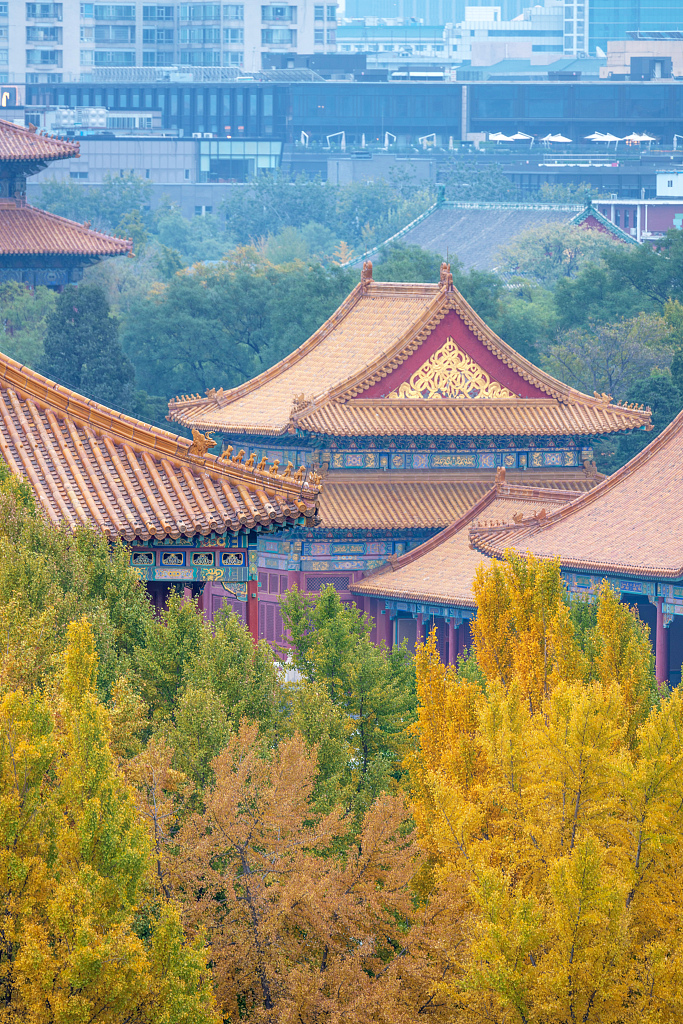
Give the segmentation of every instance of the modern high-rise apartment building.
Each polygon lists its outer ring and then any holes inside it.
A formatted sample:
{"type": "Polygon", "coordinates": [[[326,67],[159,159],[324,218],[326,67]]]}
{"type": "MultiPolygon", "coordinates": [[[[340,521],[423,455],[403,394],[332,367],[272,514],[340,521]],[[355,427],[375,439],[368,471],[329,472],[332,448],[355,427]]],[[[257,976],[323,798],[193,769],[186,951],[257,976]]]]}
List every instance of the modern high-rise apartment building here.
{"type": "Polygon", "coordinates": [[[0,1],[0,81],[36,83],[86,80],[93,69],[179,65],[190,67],[237,67],[249,71],[260,71],[264,54],[336,52],[337,1],[318,4],[307,0],[292,0],[285,4],[264,4],[257,0],[245,0],[241,3],[96,3],[67,0],[60,2],[27,2],[23,0],[0,1]]]}

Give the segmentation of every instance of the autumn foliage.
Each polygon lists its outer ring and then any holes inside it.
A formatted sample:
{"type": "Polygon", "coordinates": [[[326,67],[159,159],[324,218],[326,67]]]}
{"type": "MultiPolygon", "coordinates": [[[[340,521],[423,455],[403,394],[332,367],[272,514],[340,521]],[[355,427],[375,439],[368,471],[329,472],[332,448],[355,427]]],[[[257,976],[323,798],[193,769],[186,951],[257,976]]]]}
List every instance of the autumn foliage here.
{"type": "Polygon", "coordinates": [[[417,1024],[420,1020],[464,1024],[672,1024],[683,1018],[682,896],[683,800],[683,701],[655,686],[648,631],[606,585],[592,600],[569,601],[556,564],[511,555],[479,571],[472,651],[453,668],[442,665],[434,635],[412,655],[371,643],[371,622],[327,588],[313,601],[293,590],[282,603],[292,642],[292,673],[284,674],[267,643],[256,645],[232,613],[207,623],[194,604],[174,595],[158,617],[128,566],[127,553],[86,531],[55,531],[36,511],[27,488],[0,468],[0,946],[0,1024],[417,1024]]]}
{"type": "Polygon", "coordinates": [[[604,585],[595,604],[572,610],[562,591],[558,566],[510,556],[479,573],[476,584],[479,611],[473,627],[475,653],[482,677],[477,681],[440,664],[433,636],[417,655],[419,751],[413,765],[415,817],[431,861],[434,889],[456,878],[467,904],[463,919],[465,941],[458,951],[456,972],[443,984],[459,1021],[619,1024],[679,1020],[683,1009],[681,945],[681,851],[683,838],[683,702],[677,692],[660,700],[651,679],[651,656],[643,626],[604,585]]]}

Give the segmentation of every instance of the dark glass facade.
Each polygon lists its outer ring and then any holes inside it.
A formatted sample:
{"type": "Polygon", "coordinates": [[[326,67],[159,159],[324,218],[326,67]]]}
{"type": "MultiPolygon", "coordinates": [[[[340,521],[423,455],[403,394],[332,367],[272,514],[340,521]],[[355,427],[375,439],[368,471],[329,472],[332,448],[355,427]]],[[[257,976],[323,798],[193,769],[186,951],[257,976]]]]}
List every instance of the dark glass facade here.
{"type": "Polygon", "coordinates": [[[476,83],[465,86],[459,83],[358,83],[332,82],[281,84],[252,82],[226,85],[174,84],[144,85],[27,85],[27,105],[105,106],[111,111],[161,111],[162,127],[167,130],[182,130],[183,134],[210,133],[219,137],[277,139],[288,143],[299,139],[303,130],[314,141],[325,143],[327,135],[345,131],[348,144],[359,144],[364,134],[367,143],[384,140],[385,131],[397,136],[401,142],[416,142],[419,137],[435,132],[441,145],[463,138],[466,133],[522,131],[537,136],[559,132],[578,143],[594,131],[610,132],[621,137],[633,131],[649,132],[669,145],[683,120],[683,82],[669,80],[644,83],[476,83]]]}

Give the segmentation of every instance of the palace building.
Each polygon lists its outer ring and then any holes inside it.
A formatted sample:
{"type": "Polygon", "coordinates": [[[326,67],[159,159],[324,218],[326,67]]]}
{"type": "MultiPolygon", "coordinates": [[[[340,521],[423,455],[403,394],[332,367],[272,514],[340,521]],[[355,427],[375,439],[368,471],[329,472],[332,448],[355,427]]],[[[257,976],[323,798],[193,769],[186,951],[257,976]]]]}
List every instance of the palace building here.
{"type": "Polygon", "coordinates": [[[46,168],[51,161],[74,158],[80,154],[78,144],[41,134],[33,126],[26,128],[0,119],[0,282],[15,281],[31,287],[43,285],[59,290],[81,279],[84,267],[109,256],[131,255],[133,242],[91,230],[88,224],[81,224],[32,207],[26,203],[26,178],[46,168]]]}
{"type": "Polygon", "coordinates": [[[435,625],[442,658],[451,663],[470,644],[469,621],[477,613],[472,586],[478,566],[512,549],[523,555],[528,551],[540,558],[558,558],[568,591],[579,594],[592,594],[605,579],[628,605],[637,605],[639,616],[650,628],[657,680],[680,684],[683,658],[683,515],[678,497],[683,483],[683,412],[653,442],[626,465],[590,491],[578,494],[548,489],[530,489],[506,484],[503,472],[490,492],[462,519],[416,549],[382,566],[351,586],[359,606],[376,618],[375,636],[390,645],[406,639],[412,644],[423,639],[435,625]]]}
{"type": "Polygon", "coordinates": [[[280,641],[279,595],[292,585],[313,593],[332,583],[345,601],[352,599],[351,587],[369,571],[419,545],[460,519],[489,493],[498,469],[506,469],[508,484],[572,492],[592,490],[599,481],[591,446],[596,437],[650,427],[650,411],[613,404],[609,395],[585,396],[538,369],[498,338],[454,287],[449,267],[444,263],[438,284],[383,283],[372,280],[372,264],[365,263],[359,284],[325,324],[297,350],[256,378],[228,391],[210,389],[205,396],[183,396],[169,403],[169,419],[196,430],[220,433],[228,452],[239,451],[274,460],[290,472],[310,467],[323,476],[319,524],[296,528],[281,538],[259,538],[260,636],[280,641]]]}
{"type": "Polygon", "coordinates": [[[133,419],[80,396],[0,354],[0,455],[11,471],[27,479],[41,508],[55,524],[94,526],[111,541],[121,540],[129,548],[131,564],[146,585],[158,608],[162,607],[171,586],[181,587],[189,594],[199,595],[200,607],[209,618],[225,604],[231,605],[257,638],[258,606],[256,543],[259,534],[271,536],[317,521],[318,478],[278,471],[277,466],[212,455],[213,442],[196,431],[192,441],[133,419]]]}

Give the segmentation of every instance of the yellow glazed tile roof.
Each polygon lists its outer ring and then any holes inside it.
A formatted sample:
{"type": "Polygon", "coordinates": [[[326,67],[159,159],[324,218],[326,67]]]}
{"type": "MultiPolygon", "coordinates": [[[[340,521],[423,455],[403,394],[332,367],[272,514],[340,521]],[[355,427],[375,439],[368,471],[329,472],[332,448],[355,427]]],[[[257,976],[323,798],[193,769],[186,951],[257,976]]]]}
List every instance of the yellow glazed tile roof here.
{"type": "Polygon", "coordinates": [[[577,496],[575,491],[516,486],[502,483],[488,489],[479,502],[457,521],[423,544],[373,573],[350,588],[358,596],[376,596],[391,600],[411,600],[470,608],[475,606],[472,584],[478,566],[490,559],[470,546],[468,529],[473,522],[509,522],[515,516],[523,515],[528,518],[544,509],[561,508],[577,496]]]}
{"type": "Polygon", "coordinates": [[[644,427],[650,429],[650,411],[613,405],[609,396],[587,396],[558,381],[519,355],[487,326],[454,287],[447,264],[442,267],[440,284],[403,284],[373,282],[369,263],[365,265],[360,283],[328,321],[297,350],[258,377],[230,391],[209,389],[206,396],[182,396],[169,403],[169,419],[202,430],[215,430],[231,435],[252,434],[260,436],[294,434],[299,430],[336,435],[377,436],[420,434],[502,435],[507,434],[599,434],[644,427]],[[452,310],[463,328],[507,376],[529,385],[538,397],[525,399],[503,387],[504,398],[459,399],[402,397],[364,398],[364,393],[375,386],[413,356],[452,310]]]}
{"type": "Polygon", "coordinates": [[[27,479],[40,506],[54,523],[94,526],[109,538],[126,540],[203,535],[295,522],[302,516],[315,523],[319,487],[317,477],[311,484],[260,467],[209,455],[207,440],[198,435],[193,442],[114,411],[81,396],[0,354],[0,455],[12,472],[27,479]]]}
{"type": "Polygon", "coordinates": [[[683,575],[683,412],[653,442],[626,465],[591,491],[565,507],[551,513],[541,521],[531,520],[510,528],[472,529],[471,540],[481,552],[498,557],[509,547],[523,552],[527,550],[542,558],[559,558],[563,566],[598,573],[613,573],[633,576],[676,579],[683,575]]]}
{"type": "MultiPolygon", "coordinates": [[[[402,530],[409,529],[442,529],[458,520],[489,493],[495,479],[495,473],[469,472],[454,474],[446,471],[440,474],[394,474],[390,475],[332,474],[326,476],[320,498],[320,529],[343,529],[402,530]]],[[[582,471],[545,470],[540,472],[528,471],[507,478],[520,481],[526,489],[546,487],[566,491],[573,495],[595,486],[595,482],[588,479],[582,471]]]]}

